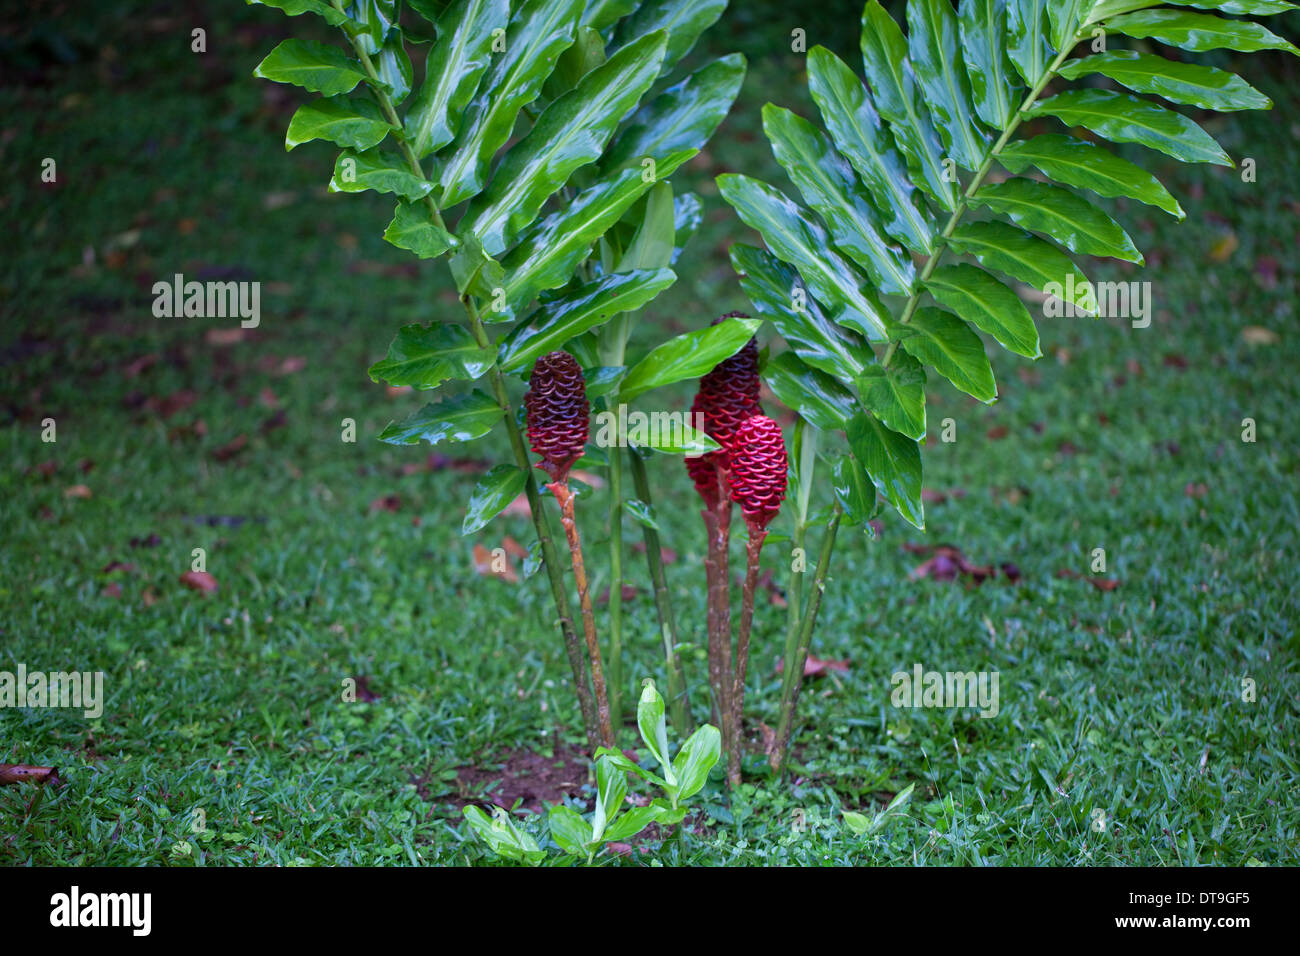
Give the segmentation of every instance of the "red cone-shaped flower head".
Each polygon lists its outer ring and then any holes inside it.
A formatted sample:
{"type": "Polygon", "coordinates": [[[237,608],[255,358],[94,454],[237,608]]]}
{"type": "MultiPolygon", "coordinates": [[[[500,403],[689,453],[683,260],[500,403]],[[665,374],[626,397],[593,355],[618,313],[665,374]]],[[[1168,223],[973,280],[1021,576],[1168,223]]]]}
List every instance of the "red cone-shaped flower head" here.
{"type": "Polygon", "coordinates": [[[556,351],[538,358],[531,374],[525,398],[527,433],[531,447],[542,459],[540,465],[555,481],[564,478],[572,465],[583,453],[589,434],[589,408],[582,371],[576,360],[566,352],[556,351]]]}
{"type": "Polygon", "coordinates": [[[731,499],[741,506],[747,524],[764,529],[778,513],[787,488],[787,454],[780,426],[770,418],[760,414],[750,417],[738,428],[730,456],[731,499]]]}
{"type": "MultiPolygon", "coordinates": [[[[729,456],[737,431],[746,419],[763,411],[759,402],[760,381],[758,372],[759,352],[756,339],[751,339],[745,346],[701,378],[698,392],[691,407],[691,425],[702,423],[704,429],[723,449],[698,458],[686,458],[686,467],[698,492],[711,507],[717,503],[716,468],[728,469],[729,456]]],[[[713,321],[713,326],[730,318],[747,318],[743,313],[730,313],[713,321]]]]}

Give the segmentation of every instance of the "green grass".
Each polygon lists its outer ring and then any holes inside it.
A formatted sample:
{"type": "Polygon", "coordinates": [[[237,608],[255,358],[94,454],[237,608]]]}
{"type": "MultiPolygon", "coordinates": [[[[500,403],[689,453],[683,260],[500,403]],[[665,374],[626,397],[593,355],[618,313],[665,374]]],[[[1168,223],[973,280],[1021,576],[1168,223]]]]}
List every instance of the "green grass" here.
{"type": "MultiPolygon", "coordinates": [[[[412,274],[406,255],[380,240],[391,206],[380,197],[325,194],[332,153],[320,143],[284,155],[282,131],[300,96],[249,77],[259,57],[290,25],[272,11],[226,10],[209,21],[209,54],[188,53],[189,18],[153,16],[137,29],[115,8],[96,21],[55,30],[81,57],[68,67],[43,66],[31,30],[5,59],[26,83],[0,92],[0,160],[12,179],[0,202],[13,237],[0,268],[3,466],[0,470],[0,670],[104,670],[108,701],[100,720],[57,709],[0,710],[0,761],[58,765],[66,782],[31,810],[31,788],[0,788],[0,861],[9,864],[424,864],[486,861],[459,821],[454,770],[520,746],[550,754],[579,741],[577,713],[543,575],[512,586],[474,573],[472,545],[531,540],[528,520],[506,516],[470,539],[458,534],[473,472],[401,473],[428,453],[376,443],[379,429],[419,405],[420,395],[390,396],[364,374],[399,324],[455,317],[442,266],[412,274]],[[152,318],[150,285],[174,272],[261,280],[263,321],[254,339],[222,347],[204,339],[220,320],[152,318]],[[201,596],[177,581],[200,547],[221,589],[201,596]],[[145,400],[185,389],[197,400],[167,419],[145,400]],[[379,700],[344,704],[342,680],[362,674],[379,700]],[[284,411],[284,426],[264,431],[266,389],[284,411]],[[36,185],[45,156],[58,161],[58,188],[36,185]],[[225,462],[212,452],[242,434],[248,447],[225,462]],[[340,441],[342,419],[356,419],[358,442],[340,441]],[[159,360],[134,378],[125,369],[149,353],[159,360]],[[44,417],[57,420],[57,443],[40,441],[44,417]],[[203,438],[174,433],[202,418],[203,438]],[[368,507],[395,493],[397,512],[368,507]],[[93,498],[64,496],[83,483],[93,498]]],[[[1190,212],[1183,225],[1132,203],[1118,212],[1150,259],[1145,272],[1091,265],[1091,277],[1151,280],[1157,315],[1147,330],[1115,320],[1043,319],[1044,357],[1037,365],[996,353],[1002,400],[984,408],[938,383],[931,387],[927,487],[965,496],[930,505],[925,537],[887,515],[879,537],[843,533],[812,652],[851,663],[849,672],[810,682],[803,697],[795,782],[779,784],[756,773],[734,797],[710,783],[695,833],[633,860],[598,858],[604,864],[1296,864],[1300,859],[1296,560],[1300,332],[1294,311],[1300,107],[1294,66],[1255,56],[1242,68],[1278,101],[1275,112],[1210,121],[1230,154],[1257,158],[1259,182],[1143,156],[1190,212]],[[931,670],[997,670],[1002,694],[998,716],[890,706],[890,675],[918,663],[931,670]],[[975,586],[908,578],[919,559],[901,545],[920,542],[956,544],[976,563],[1015,562],[1022,576],[975,586]],[[841,810],[875,811],[904,786],[916,784],[909,813],[860,838],[843,826],[841,810]],[[1057,572],[1089,575],[1092,549],[1104,547],[1112,592],[1057,572]],[[1266,326],[1280,341],[1249,345],[1244,327],[1266,326]],[[1220,263],[1210,250],[1230,233],[1238,246],[1220,263]],[[935,440],[943,418],[954,419],[956,442],[935,440]],[[1257,422],[1258,441],[1240,441],[1244,417],[1257,422]],[[1242,701],[1243,676],[1256,682],[1257,700],[1242,701]]],[[[778,178],[757,126],[765,99],[798,106],[797,58],[763,50],[733,118],[683,178],[706,196],[706,224],[680,264],[681,281],[647,311],[638,348],[745,304],[728,269],[724,243],[743,234],[710,183],[721,170],[778,178]]],[[[652,462],[677,617],[683,624],[696,717],[704,717],[702,523],[680,462],[652,462]]],[[[643,676],[662,678],[655,618],[639,554],[624,560],[641,592],[625,610],[627,700],[643,676]]],[[[784,611],[759,606],[748,699],[751,716],[775,724],[784,611]]],[[[582,504],[589,565],[601,567],[603,492],[582,504]]],[[[448,454],[504,460],[505,442],[492,439],[448,454]]],[[[775,545],[766,557],[781,582],[786,559],[775,545]]],[[[764,30],[749,14],[734,30],[764,30]]]]}

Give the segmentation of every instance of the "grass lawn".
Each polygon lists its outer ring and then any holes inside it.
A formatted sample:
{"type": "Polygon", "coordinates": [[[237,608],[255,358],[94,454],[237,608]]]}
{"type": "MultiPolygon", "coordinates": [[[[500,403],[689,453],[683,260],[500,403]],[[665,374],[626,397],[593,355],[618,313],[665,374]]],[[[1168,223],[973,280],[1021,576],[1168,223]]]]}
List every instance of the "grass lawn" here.
{"type": "MultiPolygon", "coordinates": [[[[292,24],[273,11],[213,4],[206,22],[138,2],[109,6],[87,21],[10,29],[0,110],[0,162],[9,177],[0,206],[10,237],[0,276],[0,671],[104,671],[105,703],[97,720],[73,710],[0,708],[0,762],[58,766],[64,781],[34,806],[32,787],[0,787],[0,863],[12,865],[452,864],[496,859],[468,837],[459,811],[519,765],[589,810],[591,791],[573,756],[584,740],[544,574],[511,583],[477,573],[473,549],[532,540],[528,518],[507,515],[469,538],[459,534],[465,503],[485,462],[506,459],[504,439],[441,448],[392,448],[374,436],[423,402],[368,380],[397,326],[458,315],[444,265],[421,268],[380,238],[392,212],[387,197],[326,194],[333,151],[319,142],[284,154],[283,129],[304,93],[251,78],[253,65],[292,24]],[[188,279],[260,280],[262,325],[240,338],[235,320],[154,318],[151,285],[180,272],[188,279]],[[203,594],[180,583],[200,547],[219,589],[203,594]],[[206,26],[209,53],[189,52],[192,26],[206,26]],[[39,182],[43,158],[57,161],[57,183],[39,182]],[[342,701],[344,679],[359,680],[359,701],[342,701]],[[43,419],[55,419],[57,442],[42,441],[43,419]]],[[[598,856],[599,864],[1289,864],[1300,862],[1297,619],[1300,325],[1295,312],[1300,203],[1300,70],[1280,57],[1254,56],[1241,69],[1277,102],[1273,112],[1212,119],[1207,126],[1235,158],[1253,157],[1259,179],[1134,152],[1183,201],[1186,223],[1129,202],[1117,214],[1149,256],[1146,270],[1092,263],[1091,278],[1151,282],[1153,321],[1041,319],[1045,358],[1034,364],[994,350],[1002,400],[985,407],[931,378],[926,535],[885,514],[878,534],[841,533],[812,654],[847,665],[805,685],[792,781],[781,784],[754,770],[736,794],[711,781],[683,839],[649,840],[632,856],[598,856]],[[998,673],[999,713],[891,706],[891,674],[923,669],[998,673]],[[1015,566],[982,583],[909,577],[933,544],[956,546],[976,565],[1015,566]],[[843,825],[842,810],[874,812],[912,783],[910,810],[863,837],[843,825]]],[[[799,109],[798,59],[753,39],[773,27],[733,13],[711,41],[716,52],[747,48],[752,68],[739,104],[711,147],[677,176],[706,200],[705,225],[679,264],[680,282],[647,309],[638,348],[746,305],[727,264],[726,243],[747,234],[718,198],[711,177],[734,169],[781,181],[757,125],[768,98],[799,109]]],[[[677,618],[682,624],[696,719],[706,719],[702,521],[681,461],[651,462],[677,618]]],[[[642,677],[663,678],[655,613],[641,555],[629,548],[624,563],[639,591],[624,607],[628,709],[642,677]]],[[[747,701],[751,719],[775,723],[785,611],[760,600],[747,701]]],[[[579,504],[590,567],[602,568],[604,489],[579,504]]],[[[778,543],[764,554],[780,585],[789,559],[778,543]]],[[[686,405],[685,387],[657,401],[686,405]]]]}

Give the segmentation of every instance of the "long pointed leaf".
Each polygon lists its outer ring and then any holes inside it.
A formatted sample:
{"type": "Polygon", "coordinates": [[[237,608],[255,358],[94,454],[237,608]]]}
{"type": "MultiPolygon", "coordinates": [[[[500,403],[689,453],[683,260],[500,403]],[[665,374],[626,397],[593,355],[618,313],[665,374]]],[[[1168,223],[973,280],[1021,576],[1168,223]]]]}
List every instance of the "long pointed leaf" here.
{"type": "Polygon", "coordinates": [[[975,106],[979,117],[995,129],[1003,129],[1017,109],[1022,88],[1006,47],[1007,31],[1006,0],[962,0],[959,10],[961,42],[975,106]]]}
{"type": "Polygon", "coordinates": [[[963,58],[957,16],[949,0],[909,0],[907,7],[910,61],[926,96],[926,101],[949,155],[964,168],[974,170],[981,165],[992,140],[989,134],[976,119],[970,83],[963,58]]]}
{"type": "Polygon", "coordinates": [[[848,422],[846,433],[849,445],[854,457],[867,473],[878,491],[909,523],[924,531],[924,508],[921,496],[922,474],[920,451],[917,442],[885,427],[870,414],[860,413],[848,422]]]}
{"type": "Polygon", "coordinates": [[[959,317],[992,336],[1007,349],[1030,358],[1038,358],[1041,354],[1038,334],[1028,310],[1016,294],[1009,288],[980,268],[969,264],[960,263],[940,266],[926,283],[926,288],[936,300],[950,308],[959,317]]]}
{"type": "Polygon", "coordinates": [[[1273,101],[1236,74],[1206,66],[1170,60],[1164,57],[1128,50],[1113,50],[1084,58],[1067,61],[1060,70],[1060,75],[1071,80],[1087,75],[1101,74],[1136,92],[1158,95],[1170,101],[1218,111],[1232,111],[1250,109],[1270,109],[1273,101]]]}
{"type": "Polygon", "coordinates": [[[923,364],[932,367],[958,389],[985,403],[995,401],[997,393],[992,370],[980,337],[957,317],[940,309],[924,307],[915,312],[908,327],[915,333],[900,341],[901,348],[923,364]]]}
{"type": "Polygon", "coordinates": [[[1113,219],[1094,204],[1062,188],[1018,176],[1002,183],[986,184],[971,197],[972,205],[983,205],[1007,216],[1018,225],[1035,232],[1044,233],[1074,252],[1091,255],[1114,257],[1141,264],[1144,260],[1129,236],[1113,219]]]}

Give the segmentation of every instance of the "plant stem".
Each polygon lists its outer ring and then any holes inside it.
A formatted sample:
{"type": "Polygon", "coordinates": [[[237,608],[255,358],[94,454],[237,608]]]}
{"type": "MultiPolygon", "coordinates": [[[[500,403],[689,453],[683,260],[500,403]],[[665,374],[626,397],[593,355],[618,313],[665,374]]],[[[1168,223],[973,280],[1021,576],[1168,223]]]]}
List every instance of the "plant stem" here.
{"type": "Polygon", "coordinates": [[[824,536],[807,608],[804,615],[794,662],[794,669],[790,695],[783,705],[776,740],[776,748],[770,758],[770,764],[779,776],[783,773],[788,754],[793,725],[793,717],[803,679],[803,672],[818,611],[821,603],[842,511],[837,500],[834,507],[824,536]]]}
{"type": "MultiPolygon", "coordinates": [[[[561,631],[570,665],[589,746],[594,750],[600,741],[596,708],[571,610],[560,564],[526,448],[516,422],[500,365],[494,361],[488,373],[495,400],[503,411],[508,437],[516,463],[526,474],[525,491],[549,581],[561,631]]],[[[368,55],[354,37],[349,39],[370,81],[370,88],[389,122],[396,128],[393,134],[409,167],[421,179],[425,178],[424,169],[402,134],[402,124],[390,97],[379,84],[378,75],[368,55]]],[[[492,344],[470,297],[466,294],[462,299],[476,343],[480,348],[489,348],[492,344]]],[[[430,194],[423,199],[435,223],[441,228],[446,228],[439,209],[430,194]]],[[[336,0],[335,7],[342,10],[341,3],[336,0]]]]}
{"type": "MultiPolygon", "coordinates": [[[[668,703],[674,727],[679,734],[686,738],[692,730],[689,705],[678,649],[677,628],[669,597],[658,532],[648,525],[643,525],[643,536],[664,649],[669,694],[668,703]]],[[[638,499],[648,506],[652,503],[648,477],[644,460],[637,449],[631,449],[629,456],[635,494],[638,499]]]]}
{"type": "Polygon", "coordinates": [[[603,671],[601,656],[596,632],[594,610],[592,605],[575,514],[574,497],[565,478],[547,485],[560,504],[563,524],[571,554],[574,577],[576,581],[592,678],[596,699],[596,707],[600,733],[601,746],[613,748],[614,744],[610,707],[603,671]]]}
{"type": "Polygon", "coordinates": [[[743,748],[743,707],[747,664],[756,590],[761,561],[761,549],[767,534],[766,529],[747,522],[749,534],[746,549],[747,561],[746,574],[742,591],[742,605],[737,642],[731,705],[734,738],[733,747],[729,754],[728,779],[731,786],[738,786],[741,781],[741,752],[743,748]]]}
{"type": "Polygon", "coordinates": [[[729,754],[736,748],[736,730],[732,720],[732,659],[730,605],[729,536],[732,507],[729,484],[725,470],[718,467],[715,472],[718,484],[718,503],[714,511],[714,523],[711,530],[714,576],[709,592],[710,616],[715,628],[710,642],[716,647],[717,669],[714,692],[724,750],[729,754]]]}
{"type": "Polygon", "coordinates": [[[617,443],[608,449],[609,467],[609,559],[611,579],[609,587],[609,629],[610,639],[609,690],[610,706],[615,722],[622,724],[621,695],[623,668],[621,632],[623,575],[622,568],[622,517],[623,505],[621,480],[622,474],[622,451],[617,443]]]}
{"type": "Polygon", "coordinates": [[[797,457],[797,477],[799,482],[795,502],[794,528],[791,548],[799,552],[803,567],[796,570],[792,562],[787,590],[788,612],[787,629],[783,662],[783,674],[781,700],[783,706],[788,695],[793,673],[794,657],[797,649],[803,599],[803,582],[806,571],[806,535],[813,476],[815,472],[818,432],[800,416],[795,423],[793,444],[797,457]]]}

